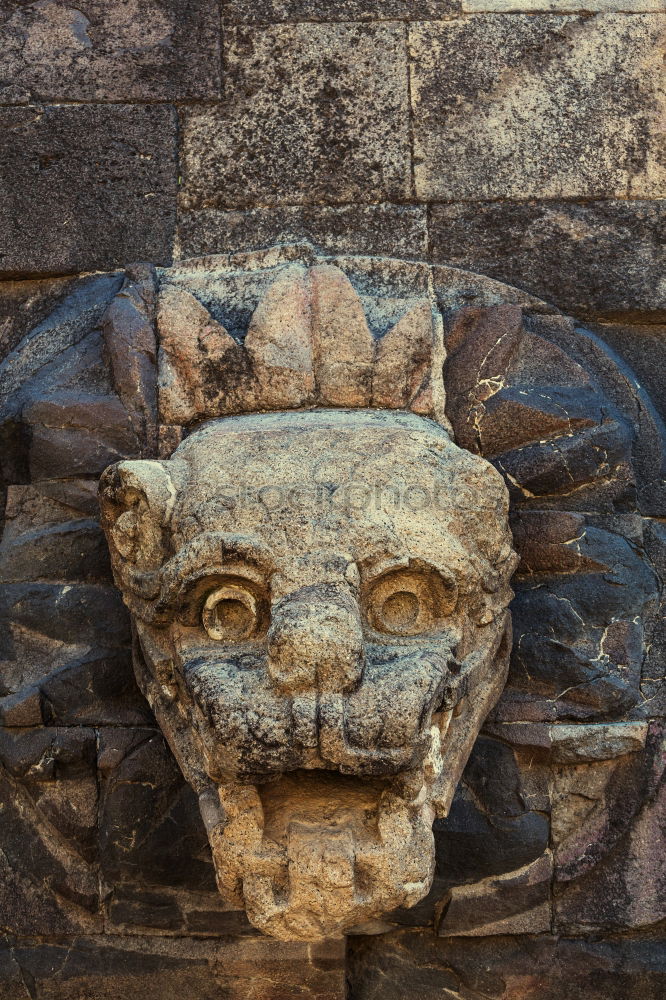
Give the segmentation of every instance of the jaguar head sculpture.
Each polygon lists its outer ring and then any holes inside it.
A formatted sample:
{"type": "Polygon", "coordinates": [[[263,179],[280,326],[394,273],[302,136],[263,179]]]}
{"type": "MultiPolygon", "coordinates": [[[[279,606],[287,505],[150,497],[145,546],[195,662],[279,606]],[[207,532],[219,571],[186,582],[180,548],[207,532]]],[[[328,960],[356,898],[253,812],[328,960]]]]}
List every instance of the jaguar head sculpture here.
{"type": "MultiPolygon", "coordinates": [[[[116,578],[133,616],[137,677],[188,781],[198,794],[221,893],[261,929],[282,939],[313,939],[344,934],[397,907],[413,905],[429,891],[434,869],[433,818],[445,815],[479,728],[504,686],[510,645],[509,582],[514,566],[505,483],[488,462],[454,445],[444,424],[419,407],[353,406],[312,405],[222,416],[198,422],[168,459],[124,461],[105,471],[101,485],[102,512],[116,578]]],[[[428,379],[441,379],[441,363],[430,367],[428,379]]]]}

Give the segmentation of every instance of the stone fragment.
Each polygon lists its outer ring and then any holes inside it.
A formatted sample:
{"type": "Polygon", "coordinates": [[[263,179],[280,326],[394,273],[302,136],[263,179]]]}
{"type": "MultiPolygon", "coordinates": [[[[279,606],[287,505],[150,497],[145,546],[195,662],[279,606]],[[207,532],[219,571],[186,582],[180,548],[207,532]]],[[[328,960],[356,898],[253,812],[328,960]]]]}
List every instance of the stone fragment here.
{"type": "Polygon", "coordinates": [[[0,228],[5,238],[5,248],[0,257],[0,276],[35,276],[110,269],[130,260],[146,259],[159,264],[169,263],[175,223],[176,170],[175,155],[176,118],[174,109],[165,105],[65,105],[23,108],[3,108],[0,115],[4,139],[0,151],[0,171],[6,180],[0,205],[0,228]]]}
{"type": "Polygon", "coordinates": [[[482,734],[476,741],[448,816],[436,822],[437,866],[436,885],[439,899],[454,886],[479,884],[487,880],[528,867],[544,854],[548,847],[549,830],[548,771],[544,764],[544,758],[530,749],[526,754],[518,747],[513,747],[482,734]]]}
{"type": "Polygon", "coordinates": [[[391,254],[407,258],[423,258],[427,256],[426,206],[378,204],[374,205],[309,205],[261,207],[243,210],[200,209],[179,214],[176,256],[181,258],[246,249],[262,248],[277,243],[297,243],[307,240],[321,250],[331,253],[391,254]]]}
{"type": "Polygon", "coordinates": [[[470,885],[454,887],[443,901],[437,929],[439,935],[445,937],[469,936],[484,937],[506,934],[532,934],[547,932],[551,929],[551,911],[550,888],[553,868],[551,855],[548,850],[543,856],[524,868],[470,885]]]}
{"type": "Polygon", "coordinates": [[[85,0],[76,7],[63,0],[48,0],[8,9],[0,24],[0,100],[5,104],[39,101],[123,101],[128,100],[159,101],[216,98],[220,90],[220,49],[217,5],[209,0],[188,0],[186,4],[151,0],[140,0],[122,8],[122,14],[102,0],[85,0]]]}
{"type": "Polygon", "coordinates": [[[663,725],[651,722],[645,751],[631,754],[612,762],[557,769],[553,789],[553,840],[556,851],[555,910],[557,927],[564,931],[587,932],[595,928],[636,928],[658,923],[666,917],[666,868],[662,847],[662,837],[665,818],[663,725]]]}
{"type": "MultiPolygon", "coordinates": [[[[81,278],[73,283],[71,294],[65,295],[48,316],[40,320],[31,329],[29,317],[24,322],[29,329],[21,341],[0,363],[0,409],[3,419],[17,415],[23,402],[22,391],[41,370],[87,338],[102,317],[109,303],[122,284],[122,276],[114,274],[81,278]]],[[[34,287],[35,282],[10,282],[0,288],[20,289],[25,286],[34,287]]],[[[49,288],[54,283],[48,281],[49,288]]]]}
{"type": "Polygon", "coordinates": [[[157,317],[160,340],[158,386],[159,390],[159,415],[164,424],[185,425],[218,410],[243,410],[249,408],[251,397],[249,390],[249,357],[220,324],[216,322],[203,305],[187,291],[166,284],[160,291],[157,317]]]}
{"type": "Polygon", "coordinates": [[[153,728],[126,729],[114,727],[100,730],[99,766],[103,776],[99,821],[99,843],[101,870],[106,884],[130,887],[136,881],[156,887],[182,887],[217,898],[213,866],[207,844],[206,832],[197,807],[196,797],[186,783],[161,734],[153,728]]]}
{"type": "Polygon", "coordinates": [[[7,728],[18,727],[29,727],[41,725],[43,720],[40,694],[39,689],[31,687],[16,694],[0,698],[0,725],[7,728]]]}
{"type": "Polygon", "coordinates": [[[94,761],[95,730],[0,729],[0,797],[3,819],[0,829],[0,926],[11,934],[52,935],[82,932],[99,933],[102,928],[98,911],[99,893],[98,873],[91,856],[91,838],[96,822],[96,784],[90,768],[94,761]]]}
{"type": "Polygon", "coordinates": [[[112,301],[102,321],[105,350],[110,363],[112,381],[119,398],[127,411],[131,426],[145,453],[152,456],[155,452],[157,444],[157,346],[155,330],[156,295],[156,277],[153,265],[138,265],[128,271],[122,288],[112,301]]]}
{"type": "Polygon", "coordinates": [[[415,183],[419,200],[473,201],[477,199],[638,198],[660,197],[666,177],[660,151],[660,120],[664,110],[664,89],[661,62],[664,26],[661,14],[598,14],[594,16],[537,14],[490,15],[476,13],[457,20],[418,23],[410,27],[410,46],[413,62],[411,93],[414,118],[415,183]]]}
{"type": "MultiPolygon", "coordinates": [[[[332,266],[321,265],[311,270],[312,292],[312,336],[317,365],[317,388],[321,402],[325,405],[359,407],[370,406],[372,395],[374,344],[361,303],[350,282],[340,269],[332,266]]],[[[429,347],[432,352],[432,334],[429,347]]]]}
{"type": "Polygon", "coordinates": [[[406,55],[402,25],[389,22],[377,24],[306,24],[230,28],[227,32],[225,104],[218,108],[188,108],[183,121],[183,184],[181,202],[182,210],[240,208],[255,204],[350,203],[403,200],[410,192],[406,55]]]}
{"type": "Polygon", "coordinates": [[[244,344],[249,357],[254,379],[259,383],[263,404],[268,409],[283,409],[298,408],[312,402],[315,396],[314,351],[316,344],[322,356],[328,356],[325,332],[319,334],[319,345],[313,322],[313,288],[307,271],[301,267],[290,269],[272,285],[253,313],[244,344]]]}
{"type": "Polygon", "coordinates": [[[600,760],[607,760],[641,750],[645,745],[648,727],[647,723],[619,723],[584,725],[556,725],[551,727],[550,734],[552,749],[551,758],[557,762],[572,763],[600,760]]]}
{"type": "Polygon", "coordinates": [[[624,360],[634,373],[640,386],[644,387],[662,420],[666,421],[666,380],[664,376],[666,369],[666,325],[662,323],[648,324],[636,324],[594,323],[589,327],[614,351],[624,360]]]}
{"type": "MultiPolygon", "coordinates": [[[[293,996],[308,1000],[339,1000],[345,989],[344,942],[326,942],[321,944],[277,943],[255,937],[209,941],[177,940],[146,934],[140,936],[79,934],[50,943],[24,941],[0,950],[0,969],[7,971],[11,983],[17,982],[16,967],[20,970],[19,983],[30,982],[30,992],[25,993],[26,1000],[80,1000],[81,996],[100,997],[140,996],[146,1000],[180,1000],[184,996],[205,1000],[250,1000],[276,1000],[293,996]]],[[[2,1000],[25,1000],[20,985],[15,993],[3,994],[4,982],[0,986],[2,1000]]]]}
{"type": "Polygon", "coordinates": [[[81,279],[65,278],[28,281],[7,281],[0,283],[0,359],[5,359],[14,349],[27,333],[43,322],[61,301],[80,284],[81,279]]]}
{"type": "Polygon", "coordinates": [[[658,933],[653,937],[599,935],[592,939],[526,935],[483,938],[436,938],[427,930],[398,932],[381,936],[350,938],[348,955],[350,984],[355,1000],[420,1000],[433,994],[457,996],[470,1000],[656,1000],[661,998],[666,970],[663,935],[658,933]]]}
{"type": "MultiPolygon", "coordinates": [[[[598,317],[609,322],[627,323],[663,321],[666,316],[666,286],[661,232],[666,218],[663,200],[611,200],[604,198],[592,201],[499,201],[432,205],[428,225],[434,260],[454,267],[474,270],[513,285],[546,300],[578,317],[598,317]]],[[[660,346],[652,341],[650,328],[635,328],[635,340],[621,327],[609,327],[610,343],[632,364],[639,375],[646,373],[648,366],[641,361],[643,347],[657,352],[660,346]]],[[[655,403],[659,404],[659,393],[655,393],[655,403]]],[[[658,377],[652,365],[652,378],[658,377]]]]}

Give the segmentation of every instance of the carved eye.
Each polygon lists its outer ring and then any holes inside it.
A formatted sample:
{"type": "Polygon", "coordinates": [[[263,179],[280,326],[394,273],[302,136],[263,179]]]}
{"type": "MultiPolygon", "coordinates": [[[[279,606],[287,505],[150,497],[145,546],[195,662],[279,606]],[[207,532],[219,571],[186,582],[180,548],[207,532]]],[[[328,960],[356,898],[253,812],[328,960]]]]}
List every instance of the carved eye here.
{"type": "Polygon", "coordinates": [[[437,630],[442,624],[444,619],[453,609],[456,603],[457,591],[454,581],[445,579],[431,568],[417,569],[396,570],[386,573],[371,585],[367,599],[367,618],[371,627],[377,631],[400,636],[416,635],[437,630]]]}
{"type": "Polygon", "coordinates": [[[244,641],[252,637],[258,625],[258,612],[255,597],[247,590],[237,585],[227,585],[216,588],[207,598],[202,609],[202,622],[207,633],[211,638],[219,641],[234,642],[244,641]]]}

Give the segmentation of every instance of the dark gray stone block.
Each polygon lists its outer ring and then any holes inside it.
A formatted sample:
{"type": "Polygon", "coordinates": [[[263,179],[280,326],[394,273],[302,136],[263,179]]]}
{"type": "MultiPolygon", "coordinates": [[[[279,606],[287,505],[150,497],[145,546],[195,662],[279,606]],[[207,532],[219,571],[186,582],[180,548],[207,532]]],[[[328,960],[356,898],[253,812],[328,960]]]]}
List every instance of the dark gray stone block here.
{"type": "Polygon", "coordinates": [[[114,268],[134,259],[147,259],[159,264],[169,263],[175,222],[176,168],[176,112],[168,106],[89,105],[1,109],[0,186],[0,276],[44,276],[114,268]]]}
{"type": "Polygon", "coordinates": [[[206,209],[183,213],[178,220],[178,255],[183,258],[267,247],[279,242],[292,243],[307,241],[325,252],[393,255],[408,258],[423,258],[427,255],[426,206],[380,204],[376,205],[303,206],[282,206],[229,211],[206,209]]]}
{"type": "Polygon", "coordinates": [[[51,0],[47,3],[7,4],[0,16],[0,102],[5,104],[63,100],[80,101],[167,100],[216,98],[220,90],[220,28],[218,4],[213,0],[143,0],[118,6],[102,0],[82,0],[74,7],[66,0],[51,0]]]}
{"type": "MultiPolygon", "coordinates": [[[[587,202],[559,201],[455,203],[432,206],[429,231],[434,261],[473,270],[510,283],[544,299],[577,316],[614,318],[640,321],[641,317],[663,320],[666,315],[666,287],[663,276],[666,259],[663,234],[666,223],[666,207],[663,201],[604,200],[587,202]]],[[[653,336],[647,328],[637,328],[634,340],[622,327],[597,328],[600,337],[608,333],[608,342],[625,356],[625,352],[638,359],[637,374],[649,363],[643,352],[659,351],[657,330],[653,336]]]]}
{"type": "Polygon", "coordinates": [[[183,181],[181,204],[182,210],[249,207],[254,204],[355,203],[402,200],[410,194],[410,159],[408,129],[408,77],[403,25],[392,22],[375,24],[287,24],[263,27],[239,26],[227,30],[225,101],[220,107],[189,108],[184,114],[182,147],[183,181]]]}
{"type": "Polygon", "coordinates": [[[419,20],[436,19],[461,10],[460,0],[227,0],[223,5],[223,18],[229,23],[267,23],[313,21],[349,21],[402,19],[407,20],[419,20]]]}

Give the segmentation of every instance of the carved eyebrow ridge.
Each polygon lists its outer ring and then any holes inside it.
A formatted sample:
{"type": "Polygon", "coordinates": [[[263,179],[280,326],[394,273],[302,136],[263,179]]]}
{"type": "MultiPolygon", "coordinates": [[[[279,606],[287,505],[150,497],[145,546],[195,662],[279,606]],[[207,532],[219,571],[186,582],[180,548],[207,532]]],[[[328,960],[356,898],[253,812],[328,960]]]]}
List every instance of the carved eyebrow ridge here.
{"type": "Polygon", "coordinates": [[[175,603],[191,582],[193,575],[200,575],[201,570],[215,571],[223,567],[226,562],[240,559],[244,561],[246,568],[257,571],[262,579],[274,569],[274,562],[269,548],[256,536],[213,531],[205,531],[186,543],[165,564],[159,572],[159,594],[156,610],[159,614],[175,603]]]}

